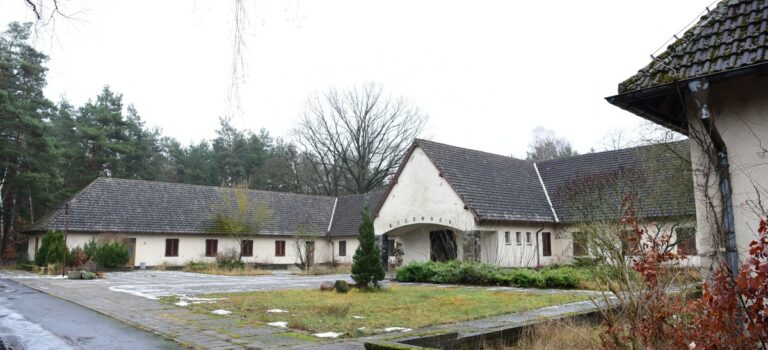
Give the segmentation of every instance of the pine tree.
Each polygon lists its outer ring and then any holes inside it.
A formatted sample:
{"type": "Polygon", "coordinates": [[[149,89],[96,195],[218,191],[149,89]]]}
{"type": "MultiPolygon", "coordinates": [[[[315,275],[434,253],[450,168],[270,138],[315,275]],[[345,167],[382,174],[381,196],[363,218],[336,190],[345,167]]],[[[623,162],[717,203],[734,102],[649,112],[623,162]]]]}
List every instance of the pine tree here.
{"type": "Polygon", "coordinates": [[[363,208],[362,217],[362,221],[359,227],[358,239],[359,245],[353,257],[352,274],[352,279],[360,286],[367,288],[372,286],[378,288],[378,282],[384,278],[385,274],[381,261],[381,254],[380,250],[376,245],[376,240],[374,232],[373,223],[368,207],[363,208]]]}

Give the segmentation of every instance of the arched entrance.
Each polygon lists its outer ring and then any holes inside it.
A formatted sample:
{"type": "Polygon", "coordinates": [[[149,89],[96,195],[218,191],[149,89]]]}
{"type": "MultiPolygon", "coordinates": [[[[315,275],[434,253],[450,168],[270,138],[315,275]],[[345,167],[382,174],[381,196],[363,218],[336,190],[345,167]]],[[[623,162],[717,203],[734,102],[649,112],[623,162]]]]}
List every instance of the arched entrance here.
{"type": "Polygon", "coordinates": [[[457,259],[458,255],[458,249],[456,235],[453,230],[447,229],[439,229],[437,230],[433,230],[429,232],[430,246],[430,261],[436,261],[443,262],[457,259]]]}

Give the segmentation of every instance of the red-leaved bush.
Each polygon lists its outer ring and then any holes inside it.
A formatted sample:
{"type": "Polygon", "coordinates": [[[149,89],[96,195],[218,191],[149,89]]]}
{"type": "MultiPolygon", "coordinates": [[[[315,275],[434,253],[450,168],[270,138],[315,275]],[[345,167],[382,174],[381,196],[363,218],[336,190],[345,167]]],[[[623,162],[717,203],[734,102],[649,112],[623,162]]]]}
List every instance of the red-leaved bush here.
{"type": "Polygon", "coordinates": [[[633,258],[632,267],[642,278],[643,287],[636,298],[626,298],[638,305],[631,305],[623,320],[609,320],[606,324],[607,331],[601,337],[603,348],[618,349],[767,349],[766,344],[768,337],[768,311],[765,306],[768,299],[768,227],[765,218],[759,224],[757,240],[751,242],[748,257],[737,273],[733,273],[723,264],[710,282],[704,283],[702,298],[685,301],[665,284],[661,282],[676,260],[684,259],[671,252],[668,234],[649,238],[638,224],[632,207],[626,207],[626,214],[622,222],[633,229],[629,239],[638,243],[640,256],[633,258]]]}

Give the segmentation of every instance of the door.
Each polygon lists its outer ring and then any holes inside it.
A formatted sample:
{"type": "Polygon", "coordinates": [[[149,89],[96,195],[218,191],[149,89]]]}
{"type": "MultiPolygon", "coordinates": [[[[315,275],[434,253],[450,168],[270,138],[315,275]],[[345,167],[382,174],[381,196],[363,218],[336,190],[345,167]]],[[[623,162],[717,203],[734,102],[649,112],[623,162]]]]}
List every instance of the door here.
{"type": "Polygon", "coordinates": [[[313,266],[314,262],[315,248],[315,242],[313,241],[306,241],[305,243],[306,255],[306,265],[309,267],[313,266]]]}
{"type": "Polygon", "coordinates": [[[450,230],[438,230],[430,232],[430,259],[433,261],[438,261],[442,262],[456,259],[457,255],[457,247],[454,233],[450,230]]]}
{"type": "Polygon", "coordinates": [[[542,232],[542,255],[546,257],[551,256],[551,236],[550,232],[542,232]]]}
{"type": "Polygon", "coordinates": [[[136,243],[136,238],[128,238],[126,243],[129,251],[129,261],[128,266],[132,266],[131,267],[135,266],[136,243]]]}

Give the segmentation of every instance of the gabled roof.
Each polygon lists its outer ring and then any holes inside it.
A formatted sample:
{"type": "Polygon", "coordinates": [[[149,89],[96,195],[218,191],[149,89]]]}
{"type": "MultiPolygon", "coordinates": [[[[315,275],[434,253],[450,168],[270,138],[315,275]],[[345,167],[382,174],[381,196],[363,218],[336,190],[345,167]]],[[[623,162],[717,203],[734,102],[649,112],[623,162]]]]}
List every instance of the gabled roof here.
{"type": "Polygon", "coordinates": [[[768,32],[768,0],[723,0],[713,9],[702,17],[698,23],[691,28],[679,39],[667,47],[667,50],[633,76],[619,84],[619,93],[648,88],[659,85],[670,83],[676,80],[684,80],[723,72],[768,62],[768,42],[765,37],[768,32]]]}
{"type": "Polygon", "coordinates": [[[330,227],[329,234],[333,236],[338,235],[348,235],[357,233],[362,220],[361,212],[366,205],[372,213],[378,206],[383,194],[382,192],[369,192],[369,193],[340,196],[337,201],[333,217],[333,221],[330,227]]]}
{"type": "Polygon", "coordinates": [[[561,159],[538,162],[537,166],[559,219],[564,222],[575,222],[586,220],[616,219],[623,215],[621,207],[624,194],[636,194],[632,201],[640,217],[671,217],[695,215],[695,211],[690,163],[689,148],[687,141],[669,143],[587,154],[561,159]]]}
{"type": "Polygon", "coordinates": [[[666,51],[656,57],[636,74],[619,84],[618,89],[619,94],[606,98],[609,102],[630,112],[683,134],[688,134],[688,125],[681,96],[690,81],[703,78],[712,83],[734,79],[745,76],[768,74],[768,2],[764,0],[723,0],[680,38],[667,47],[666,51]]]}
{"type": "Polygon", "coordinates": [[[479,221],[507,221],[552,222],[554,218],[537,176],[532,162],[495,154],[448,145],[425,140],[417,139],[414,144],[422,149],[435,165],[442,175],[473,213],[479,221]]]}
{"type": "Polygon", "coordinates": [[[479,222],[575,222],[587,219],[617,219],[621,217],[621,199],[623,193],[639,193],[635,203],[639,208],[639,215],[647,217],[670,217],[684,215],[694,215],[693,194],[687,141],[588,154],[568,158],[534,163],[530,161],[453,146],[426,140],[416,139],[403,160],[391,188],[416,147],[422,149],[479,222]],[[602,207],[583,207],[585,202],[589,204],[600,203],[602,207]]]}
{"type": "MultiPolygon", "coordinates": [[[[69,214],[65,216],[65,208],[60,208],[34,226],[30,231],[64,230],[66,220],[69,231],[95,232],[133,233],[206,234],[211,233],[217,206],[223,204],[222,188],[184,184],[110,178],[99,178],[75,195],[69,202],[69,214]]],[[[335,197],[249,190],[248,195],[250,203],[261,203],[269,209],[271,218],[260,234],[293,234],[299,225],[306,227],[310,234],[326,234],[329,226],[336,225],[335,234],[357,234],[357,228],[349,232],[344,231],[349,225],[331,223],[335,197]]],[[[342,211],[353,211],[351,202],[344,198],[342,211]]],[[[249,209],[255,210],[252,204],[249,209]]],[[[359,208],[356,215],[359,219],[359,208]]]]}

